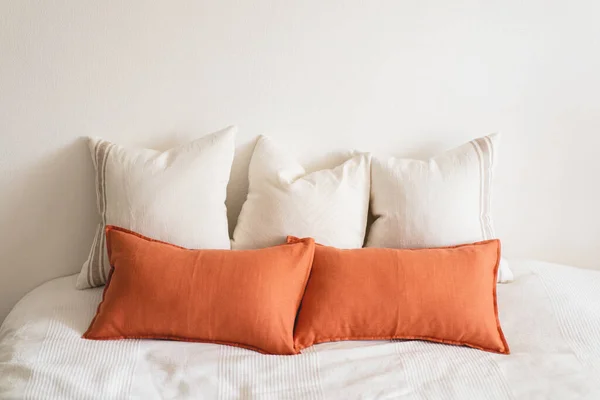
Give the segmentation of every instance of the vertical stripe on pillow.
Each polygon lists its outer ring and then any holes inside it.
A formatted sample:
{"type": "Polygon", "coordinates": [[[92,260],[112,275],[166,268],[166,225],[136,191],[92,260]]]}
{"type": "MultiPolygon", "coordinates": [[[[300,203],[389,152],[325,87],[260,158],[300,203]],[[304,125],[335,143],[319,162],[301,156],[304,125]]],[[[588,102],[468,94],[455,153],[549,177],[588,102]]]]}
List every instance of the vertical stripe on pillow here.
{"type": "Polygon", "coordinates": [[[94,155],[93,160],[96,171],[96,189],[98,209],[101,217],[101,223],[97,226],[96,234],[88,262],[88,269],[87,282],[88,286],[93,287],[100,285],[107,280],[107,268],[105,268],[106,259],[105,240],[104,229],[106,225],[106,193],[105,180],[107,159],[114,145],[107,141],[98,140],[94,147],[94,155]]]}
{"type": "Polygon", "coordinates": [[[490,216],[490,199],[493,163],[493,146],[489,137],[487,136],[476,139],[470,142],[474,149],[478,157],[479,162],[480,180],[480,215],[482,236],[485,241],[495,237],[490,216]]]}

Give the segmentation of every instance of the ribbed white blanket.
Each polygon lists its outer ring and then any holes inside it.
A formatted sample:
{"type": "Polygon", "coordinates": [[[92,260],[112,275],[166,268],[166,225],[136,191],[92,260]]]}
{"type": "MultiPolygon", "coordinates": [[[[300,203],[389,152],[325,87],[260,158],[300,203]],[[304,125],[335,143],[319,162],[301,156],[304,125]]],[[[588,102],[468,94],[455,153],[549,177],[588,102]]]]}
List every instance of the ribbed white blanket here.
{"type": "Polygon", "coordinates": [[[36,289],[19,302],[0,328],[0,398],[69,399],[373,399],[600,399],[600,272],[585,270],[539,262],[514,262],[510,263],[516,276],[513,283],[499,286],[500,319],[512,352],[509,357],[461,347],[412,341],[400,342],[343,342],[318,345],[297,356],[269,356],[233,347],[205,344],[131,340],[107,342],[79,339],[94,314],[103,289],[74,290],[75,276],[54,280],[36,289]]]}

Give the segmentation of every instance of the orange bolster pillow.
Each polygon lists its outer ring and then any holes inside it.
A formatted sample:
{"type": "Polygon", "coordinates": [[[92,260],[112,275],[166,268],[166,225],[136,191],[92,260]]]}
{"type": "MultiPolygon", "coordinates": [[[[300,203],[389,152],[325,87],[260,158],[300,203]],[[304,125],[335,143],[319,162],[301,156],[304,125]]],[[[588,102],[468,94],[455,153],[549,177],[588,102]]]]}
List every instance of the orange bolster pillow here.
{"type": "Polygon", "coordinates": [[[133,338],[163,339],[228,344],[273,354],[296,354],[293,338],[294,323],[310,271],[315,247],[313,239],[297,239],[294,243],[257,250],[190,250],[148,238],[124,229],[108,226],[106,230],[108,251],[111,268],[110,276],[104,290],[103,298],[84,338],[103,340],[133,338]]]}
{"type": "MultiPolygon", "coordinates": [[[[417,339],[466,346],[497,353],[508,354],[509,349],[498,320],[496,293],[496,276],[500,258],[500,243],[497,239],[472,244],[450,247],[419,250],[370,248],[344,250],[317,245],[310,277],[298,316],[294,335],[297,349],[302,349],[317,343],[345,340],[358,340],[417,339]]],[[[288,243],[299,243],[300,239],[288,236],[288,243]]]]}

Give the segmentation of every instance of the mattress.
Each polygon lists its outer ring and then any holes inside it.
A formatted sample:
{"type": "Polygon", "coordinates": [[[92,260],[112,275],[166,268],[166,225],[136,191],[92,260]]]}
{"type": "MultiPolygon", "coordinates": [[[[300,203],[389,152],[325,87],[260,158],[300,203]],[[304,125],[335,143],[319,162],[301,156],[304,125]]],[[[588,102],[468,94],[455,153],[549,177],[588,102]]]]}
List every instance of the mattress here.
{"type": "Polygon", "coordinates": [[[498,294],[501,323],[512,351],[512,355],[499,355],[462,347],[414,341],[385,341],[341,342],[317,345],[296,356],[272,356],[234,347],[219,345],[146,340],[90,341],[79,338],[90,323],[101,297],[103,289],[75,290],[75,276],[53,280],[32,291],[18,303],[0,328],[0,398],[147,399],[509,399],[600,399],[600,272],[540,262],[523,261],[510,263],[516,275],[513,284],[499,285],[498,294]]]}

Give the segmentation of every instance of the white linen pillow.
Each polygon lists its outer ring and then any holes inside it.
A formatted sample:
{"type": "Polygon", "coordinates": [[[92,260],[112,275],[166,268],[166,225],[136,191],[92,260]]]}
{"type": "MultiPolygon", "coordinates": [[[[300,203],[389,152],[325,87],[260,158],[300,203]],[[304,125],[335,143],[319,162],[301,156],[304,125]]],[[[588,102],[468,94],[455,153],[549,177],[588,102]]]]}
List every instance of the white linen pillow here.
{"type": "MultiPolygon", "coordinates": [[[[496,158],[499,135],[493,134],[472,141],[425,161],[421,160],[390,158],[386,160],[372,159],[371,209],[375,218],[367,239],[367,247],[410,248],[436,247],[470,243],[495,238],[490,209],[492,176],[496,158]]],[[[498,282],[512,281],[513,276],[505,260],[502,260],[498,274],[498,282]]]]}
{"type": "Polygon", "coordinates": [[[105,225],[114,225],[128,229],[149,237],[188,248],[230,249],[225,199],[235,148],[235,127],[228,128],[164,152],[147,149],[126,148],[98,138],[90,138],[89,143],[96,174],[97,205],[101,219],[88,257],[78,277],[76,287],[82,289],[104,285],[110,269],[105,244],[105,225]]]}
{"type": "Polygon", "coordinates": [[[368,214],[370,183],[370,154],[358,154],[337,167],[307,174],[302,166],[285,154],[267,137],[261,136],[256,145],[249,168],[249,189],[247,198],[242,208],[233,236],[232,249],[249,249],[260,248],[285,243],[286,236],[311,237],[320,244],[344,248],[359,248],[363,246],[368,214]]]}

